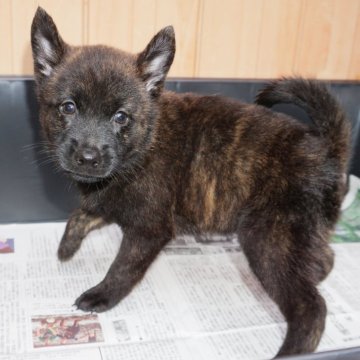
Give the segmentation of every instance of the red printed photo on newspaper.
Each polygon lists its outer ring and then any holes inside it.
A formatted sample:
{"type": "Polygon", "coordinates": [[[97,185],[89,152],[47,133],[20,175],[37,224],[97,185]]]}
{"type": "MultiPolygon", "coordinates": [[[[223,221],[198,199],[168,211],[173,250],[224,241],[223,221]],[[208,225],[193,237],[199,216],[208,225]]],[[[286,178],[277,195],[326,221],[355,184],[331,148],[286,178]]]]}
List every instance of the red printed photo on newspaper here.
{"type": "Polygon", "coordinates": [[[68,345],[104,342],[104,338],[101,326],[99,322],[96,314],[88,314],[86,315],[56,315],[38,316],[32,317],[32,323],[33,345],[36,348],[68,345]]]}

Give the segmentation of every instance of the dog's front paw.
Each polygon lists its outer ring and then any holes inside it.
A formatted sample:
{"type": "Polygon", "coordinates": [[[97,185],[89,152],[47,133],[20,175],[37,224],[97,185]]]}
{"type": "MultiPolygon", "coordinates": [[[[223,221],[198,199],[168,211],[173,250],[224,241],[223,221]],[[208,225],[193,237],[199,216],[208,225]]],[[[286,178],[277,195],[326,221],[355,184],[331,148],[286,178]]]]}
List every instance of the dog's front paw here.
{"type": "Polygon", "coordinates": [[[57,253],[58,259],[62,261],[66,261],[72,258],[76,252],[79,248],[81,243],[81,241],[75,241],[71,239],[68,239],[67,234],[65,233],[59,245],[57,253]]]}
{"type": "Polygon", "coordinates": [[[121,300],[121,296],[118,291],[114,288],[110,288],[101,283],[96,286],[88,290],[81,295],[75,302],[76,308],[86,311],[103,312],[113,307],[121,300]]]}

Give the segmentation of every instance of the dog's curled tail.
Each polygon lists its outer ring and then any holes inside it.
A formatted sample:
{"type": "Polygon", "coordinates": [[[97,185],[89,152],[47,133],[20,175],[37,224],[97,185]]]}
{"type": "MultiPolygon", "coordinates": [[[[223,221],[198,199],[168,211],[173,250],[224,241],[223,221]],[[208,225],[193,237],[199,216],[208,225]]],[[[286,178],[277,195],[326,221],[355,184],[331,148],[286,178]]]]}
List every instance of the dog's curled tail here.
{"type": "Polygon", "coordinates": [[[336,100],[331,94],[325,85],[317,81],[298,78],[283,78],[270,83],[257,95],[256,102],[257,104],[269,107],[279,103],[292,103],[304,109],[313,121],[321,136],[328,141],[329,157],[338,160],[341,167],[345,172],[349,156],[350,134],[350,124],[346,117],[344,112],[336,100]]]}

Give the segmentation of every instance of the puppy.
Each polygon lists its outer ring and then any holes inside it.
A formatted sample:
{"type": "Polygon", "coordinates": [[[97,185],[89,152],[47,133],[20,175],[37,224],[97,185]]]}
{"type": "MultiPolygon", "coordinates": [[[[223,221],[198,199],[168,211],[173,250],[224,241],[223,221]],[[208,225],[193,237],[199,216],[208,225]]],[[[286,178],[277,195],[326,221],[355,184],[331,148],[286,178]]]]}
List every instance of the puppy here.
{"type": "Polygon", "coordinates": [[[79,248],[83,239],[92,230],[113,222],[120,225],[124,234],[120,250],[105,277],[99,284],[82,294],[75,302],[80,310],[103,312],[113,307],[130,292],[168,241],[178,234],[211,232],[225,234],[236,233],[252,268],[262,285],[279,307],[287,321],[287,334],[278,355],[309,352],[316,348],[323,333],[327,307],[316,286],[329,272],[333,265],[333,254],[327,242],[338,218],[344,187],[342,176],[347,167],[349,148],[349,124],[339,106],[323,85],[302,79],[285,79],[273,82],[258,95],[256,106],[216,96],[200,96],[193,94],[177,94],[163,90],[164,80],[174,58],[175,42],[173,27],[167,27],[160,31],[140,54],[134,55],[106,46],[70,46],[62,40],[51,17],[39,7],[33,20],[31,38],[42,128],[50,151],[57,159],[60,166],[78,185],[82,198],[81,207],[72,212],[58,250],[59,260],[69,260],[79,248]],[[280,102],[294,103],[305,109],[313,120],[312,126],[302,124],[288,116],[273,112],[266,108],[280,102]]]}

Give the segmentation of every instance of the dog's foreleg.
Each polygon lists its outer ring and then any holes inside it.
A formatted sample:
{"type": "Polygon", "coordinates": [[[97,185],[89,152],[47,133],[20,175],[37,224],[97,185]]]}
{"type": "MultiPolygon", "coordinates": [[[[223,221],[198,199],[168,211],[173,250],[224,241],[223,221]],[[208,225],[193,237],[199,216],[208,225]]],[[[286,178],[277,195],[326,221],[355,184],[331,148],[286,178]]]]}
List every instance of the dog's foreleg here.
{"type": "Polygon", "coordinates": [[[170,225],[163,225],[158,227],[148,227],[123,229],[124,235],[120,249],[114,261],[102,282],[85,292],[76,300],[75,305],[80,309],[86,311],[93,311],[100,312],[105,311],[113,307],[131,291],[134,286],[144,275],[147,269],[166,243],[170,240],[173,235],[173,231],[170,225]]]}
{"type": "Polygon", "coordinates": [[[90,231],[97,229],[105,225],[106,223],[102,218],[88,213],[81,209],[76,209],[71,215],[68,221],[65,231],[58,248],[58,258],[63,261],[70,259],[76,252],[80,248],[82,241],[90,231]]]}

